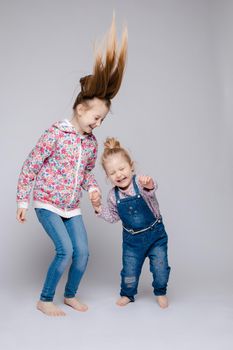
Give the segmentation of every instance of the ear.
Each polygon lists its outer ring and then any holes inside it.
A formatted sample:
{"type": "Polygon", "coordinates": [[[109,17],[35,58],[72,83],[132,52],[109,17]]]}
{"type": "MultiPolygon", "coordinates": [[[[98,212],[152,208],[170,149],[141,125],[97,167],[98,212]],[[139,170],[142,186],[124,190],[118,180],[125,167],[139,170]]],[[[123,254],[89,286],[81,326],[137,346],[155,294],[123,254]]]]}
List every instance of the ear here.
{"type": "Polygon", "coordinates": [[[76,112],[78,116],[82,116],[82,115],[84,111],[84,105],[81,103],[79,103],[76,108],[76,112]]]}

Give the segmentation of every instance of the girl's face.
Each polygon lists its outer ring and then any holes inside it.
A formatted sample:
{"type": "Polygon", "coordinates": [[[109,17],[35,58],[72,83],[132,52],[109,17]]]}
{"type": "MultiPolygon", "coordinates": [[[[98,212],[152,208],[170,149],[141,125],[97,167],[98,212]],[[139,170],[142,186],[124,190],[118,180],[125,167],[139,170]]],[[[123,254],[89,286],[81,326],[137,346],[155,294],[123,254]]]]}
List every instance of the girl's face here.
{"type": "Polygon", "coordinates": [[[78,130],[81,134],[91,134],[94,128],[100,126],[110,109],[106,106],[105,101],[102,100],[97,98],[94,98],[88,102],[88,106],[87,108],[84,104],[80,104],[76,107],[75,122],[76,126],[78,130]]]}
{"type": "Polygon", "coordinates": [[[112,184],[122,189],[127,189],[129,186],[132,180],[133,174],[133,167],[126,159],[122,154],[118,153],[110,156],[106,159],[104,164],[106,173],[112,184]]]}

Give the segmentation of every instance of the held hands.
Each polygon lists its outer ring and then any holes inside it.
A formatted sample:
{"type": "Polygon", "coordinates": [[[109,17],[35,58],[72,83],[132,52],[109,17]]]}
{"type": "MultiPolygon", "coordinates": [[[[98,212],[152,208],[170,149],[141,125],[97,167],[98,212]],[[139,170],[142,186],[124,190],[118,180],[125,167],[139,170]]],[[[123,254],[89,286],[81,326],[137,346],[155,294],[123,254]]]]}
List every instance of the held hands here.
{"type": "Polygon", "coordinates": [[[149,190],[153,190],[155,186],[154,182],[152,178],[153,177],[147,176],[139,176],[139,182],[141,186],[149,190]]]}
{"type": "Polygon", "coordinates": [[[101,210],[101,193],[99,191],[95,190],[96,191],[93,191],[89,193],[89,197],[91,201],[93,207],[96,212],[99,213],[101,210]]]}
{"type": "Polygon", "coordinates": [[[17,220],[21,223],[25,223],[26,221],[26,213],[27,209],[23,208],[18,208],[17,211],[16,216],[17,220]]]}

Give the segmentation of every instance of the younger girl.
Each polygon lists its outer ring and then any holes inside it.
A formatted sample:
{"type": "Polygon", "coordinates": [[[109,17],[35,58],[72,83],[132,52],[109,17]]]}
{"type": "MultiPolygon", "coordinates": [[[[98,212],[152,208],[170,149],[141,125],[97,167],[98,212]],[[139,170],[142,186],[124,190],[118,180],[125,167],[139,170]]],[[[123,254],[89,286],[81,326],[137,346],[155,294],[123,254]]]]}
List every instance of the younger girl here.
{"type": "Polygon", "coordinates": [[[168,300],[166,296],[166,291],[170,270],[167,257],[167,246],[168,238],[164,226],[155,194],[157,185],[150,176],[136,176],[134,173],[134,165],[128,153],[115,138],[107,138],[104,151],[102,157],[102,165],[113,186],[109,193],[107,202],[109,206],[105,207],[92,203],[98,216],[111,223],[121,220],[123,227],[123,268],[121,272],[121,289],[120,293],[121,297],[117,302],[118,305],[123,306],[133,301],[137,291],[138,283],[142,267],[146,257],[150,259],[150,270],[153,275],[153,282],[152,284],[159,306],[165,309],[168,305],[168,300]]]}
{"type": "Polygon", "coordinates": [[[81,90],[73,104],[73,119],[57,122],[44,132],[24,163],[19,178],[17,190],[17,200],[18,204],[17,217],[18,221],[22,223],[26,220],[26,211],[28,207],[30,195],[34,183],[33,198],[34,206],[38,219],[47,233],[54,243],[56,254],[49,268],[40,297],[36,307],[47,315],[54,316],[66,315],[65,313],[53,303],[56,287],[71,257],[73,262],[70,267],[64,295],[64,303],[80,311],[87,311],[87,306],[79,302],[75,297],[76,292],[86,267],[88,258],[88,252],[87,237],[81,214],[80,203],[82,189],[89,191],[91,200],[95,203],[97,184],[91,171],[94,168],[97,154],[97,142],[92,132],[96,127],[100,126],[109,111],[112,99],[117,93],[120,87],[126,60],[127,42],[126,29],[123,35],[121,49],[117,52],[115,22],[113,17],[111,29],[109,33],[105,60],[102,59],[102,55],[98,53],[95,61],[93,74],[80,78],[81,90]]]}

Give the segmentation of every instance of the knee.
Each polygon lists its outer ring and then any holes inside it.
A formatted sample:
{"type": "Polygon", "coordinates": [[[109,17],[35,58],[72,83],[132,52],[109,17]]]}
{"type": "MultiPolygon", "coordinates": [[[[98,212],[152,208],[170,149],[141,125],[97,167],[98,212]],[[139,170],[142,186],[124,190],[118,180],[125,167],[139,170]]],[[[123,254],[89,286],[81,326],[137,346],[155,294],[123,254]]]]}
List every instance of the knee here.
{"type": "Polygon", "coordinates": [[[168,266],[167,253],[160,247],[157,248],[156,257],[152,256],[151,258],[150,256],[150,269],[152,273],[160,273],[158,272],[167,270],[168,266]]]}
{"type": "Polygon", "coordinates": [[[67,261],[71,259],[73,252],[72,246],[63,246],[56,250],[57,252],[57,257],[62,260],[67,261]]]}
{"type": "Polygon", "coordinates": [[[74,250],[72,259],[74,260],[72,261],[76,261],[77,266],[81,269],[84,269],[86,267],[89,257],[89,253],[88,249],[86,249],[81,251],[74,250]]]}
{"type": "Polygon", "coordinates": [[[83,253],[78,255],[78,260],[79,260],[81,265],[86,265],[88,261],[89,256],[89,252],[87,250],[84,254],[84,251],[83,253]]]}
{"type": "Polygon", "coordinates": [[[124,276],[123,279],[125,286],[129,289],[135,288],[135,287],[137,284],[137,280],[136,276],[124,276]]]}
{"type": "Polygon", "coordinates": [[[169,268],[166,260],[162,259],[158,259],[157,261],[154,261],[150,263],[150,271],[153,273],[157,274],[161,274],[165,273],[168,269],[169,268]]]}
{"type": "Polygon", "coordinates": [[[167,283],[169,277],[170,271],[170,267],[165,264],[161,269],[161,266],[154,269],[156,270],[153,271],[155,278],[155,279],[159,285],[163,285],[167,283]]]}
{"type": "Polygon", "coordinates": [[[73,258],[79,257],[77,258],[81,259],[85,259],[84,260],[88,258],[89,254],[88,246],[87,245],[83,245],[81,246],[74,246],[73,249],[73,258]]]}

